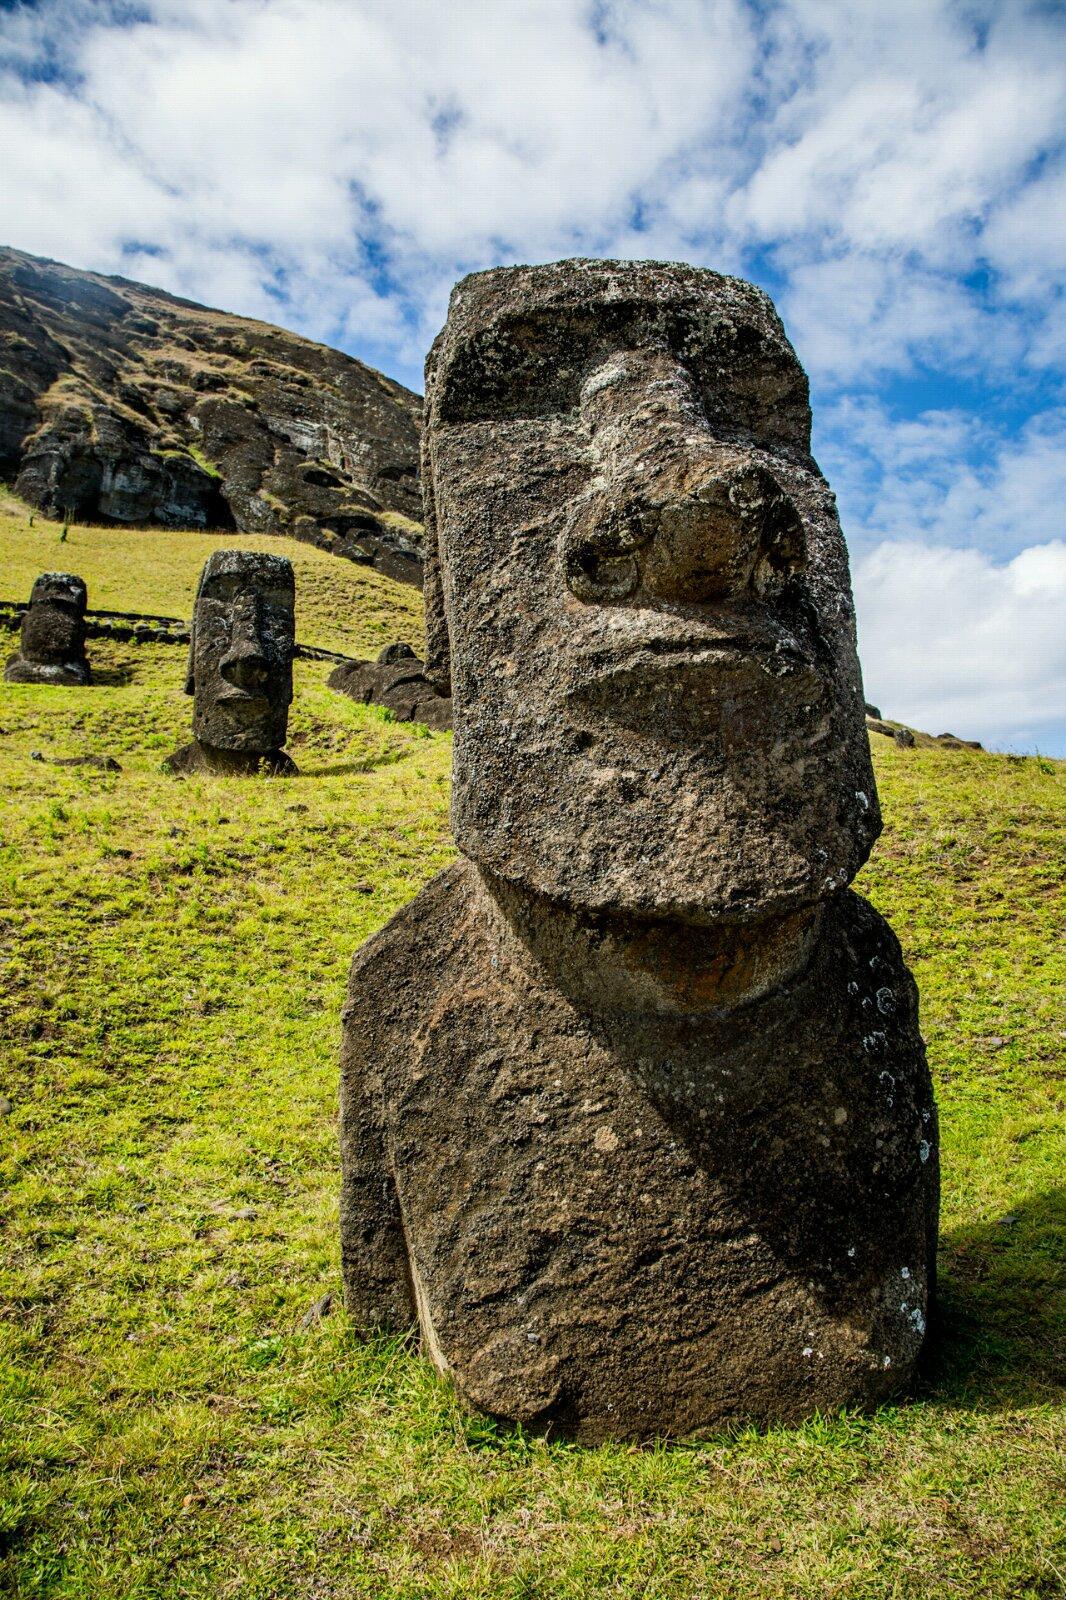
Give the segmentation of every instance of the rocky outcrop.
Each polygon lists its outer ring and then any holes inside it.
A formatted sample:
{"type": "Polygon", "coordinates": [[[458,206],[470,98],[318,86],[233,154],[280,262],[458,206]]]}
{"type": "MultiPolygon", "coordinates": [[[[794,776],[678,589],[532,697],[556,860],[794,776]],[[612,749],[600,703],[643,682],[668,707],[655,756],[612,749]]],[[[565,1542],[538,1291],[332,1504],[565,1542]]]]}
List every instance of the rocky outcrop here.
{"type": "Polygon", "coordinates": [[[361,704],[376,704],[392,712],[395,720],[419,723],[437,732],[452,728],[452,705],[450,697],[440,695],[424,674],[424,662],[405,644],[395,643],[383,648],[376,661],[357,660],[341,663],[329,676],[327,685],[361,704]]]}
{"type": "Polygon", "coordinates": [[[415,394],[347,355],[263,323],[219,312],[124,279],[101,276],[0,248],[0,475],[14,482],[17,492],[49,516],[178,528],[210,528],[295,536],[409,582],[421,582],[419,499],[417,468],[420,403],[415,394]]]}
{"type": "Polygon", "coordinates": [[[902,748],[929,748],[933,747],[956,750],[964,749],[982,751],[984,747],[979,741],[962,739],[949,732],[934,736],[904,724],[882,718],[876,708],[867,705],[865,719],[868,732],[891,738],[902,748]]]}

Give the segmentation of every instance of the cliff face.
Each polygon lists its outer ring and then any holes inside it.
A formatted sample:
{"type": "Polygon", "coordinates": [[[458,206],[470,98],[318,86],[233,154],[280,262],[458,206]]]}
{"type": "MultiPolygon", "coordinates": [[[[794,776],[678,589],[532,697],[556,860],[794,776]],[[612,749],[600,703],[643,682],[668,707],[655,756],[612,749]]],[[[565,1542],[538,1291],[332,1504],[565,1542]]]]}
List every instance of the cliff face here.
{"type": "Polygon", "coordinates": [[[263,323],[218,312],[139,284],[77,270],[0,247],[0,475],[49,516],[181,528],[223,528],[295,536],[413,583],[421,583],[421,506],[417,473],[420,400],[402,386],[349,356],[263,323]]]}

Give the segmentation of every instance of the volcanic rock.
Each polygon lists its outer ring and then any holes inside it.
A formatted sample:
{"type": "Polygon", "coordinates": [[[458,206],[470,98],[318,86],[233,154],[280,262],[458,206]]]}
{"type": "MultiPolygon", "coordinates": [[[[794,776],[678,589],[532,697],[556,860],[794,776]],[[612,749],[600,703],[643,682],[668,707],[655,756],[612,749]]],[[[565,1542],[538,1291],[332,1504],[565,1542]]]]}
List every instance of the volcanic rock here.
{"type": "Polygon", "coordinates": [[[424,664],[406,644],[397,643],[384,647],[376,661],[355,661],[338,665],[327,679],[328,686],[363,704],[377,704],[389,709],[397,721],[416,722],[436,731],[444,731],[452,727],[452,709],[450,697],[440,695],[425,675],[424,664]]]}
{"type": "Polygon", "coordinates": [[[417,396],[355,359],[267,324],[219,312],[127,280],[87,273],[8,249],[0,249],[0,474],[45,515],[95,521],[292,535],[415,584],[421,581],[417,464],[420,405],[417,396]]]}

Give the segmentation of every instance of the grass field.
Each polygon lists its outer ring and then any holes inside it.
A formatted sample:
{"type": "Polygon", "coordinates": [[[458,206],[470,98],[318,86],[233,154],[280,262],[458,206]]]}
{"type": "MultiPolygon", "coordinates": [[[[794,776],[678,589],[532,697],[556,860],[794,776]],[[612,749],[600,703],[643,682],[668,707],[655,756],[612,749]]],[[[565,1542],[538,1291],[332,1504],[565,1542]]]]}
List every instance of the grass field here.
{"type": "MultiPolygon", "coordinates": [[[[290,741],[300,778],[250,781],[165,778],[158,764],[189,727],[180,649],[95,642],[96,687],[83,691],[0,685],[2,1076],[0,1080],[0,1592],[24,1597],[461,1600],[988,1597],[1042,1600],[1064,1593],[1061,1299],[1063,1141],[1061,885],[1064,767],[1046,761],[875,744],[886,831],[859,885],[892,920],[918,977],[943,1129],[942,1313],[928,1369],[916,1398],[879,1412],[679,1447],[581,1449],[508,1435],[467,1416],[414,1348],[356,1343],[338,1301],[336,1106],[339,1011],[351,952],[452,855],[446,818],[450,740],[394,724],[325,690],[326,665],[298,661],[290,741]],[[33,760],[89,751],[116,756],[118,774],[33,760]],[[330,1292],[333,1314],[304,1324],[309,1307],[330,1292]]],[[[184,615],[204,553],[223,539],[71,528],[66,544],[13,509],[0,522],[4,597],[23,597],[38,570],[64,566],[87,577],[91,603],[184,615]]],[[[299,638],[352,651],[417,633],[417,596],[369,573],[296,545],[299,638]]]]}
{"type": "Polygon", "coordinates": [[[33,581],[44,570],[70,570],[87,581],[89,608],[147,612],[184,618],[190,617],[199,574],[208,556],[216,548],[266,548],[289,557],[294,566],[297,586],[297,638],[302,643],[354,656],[376,653],[384,644],[400,639],[420,649],[423,644],[421,598],[412,588],[387,580],[373,570],[342,560],[296,540],[229,533],[221,534],[72,526],[61,543],[61,528],[37,515],[31,525],[25,506],[0,491],[0,600],[27,601],[33,581]]]}

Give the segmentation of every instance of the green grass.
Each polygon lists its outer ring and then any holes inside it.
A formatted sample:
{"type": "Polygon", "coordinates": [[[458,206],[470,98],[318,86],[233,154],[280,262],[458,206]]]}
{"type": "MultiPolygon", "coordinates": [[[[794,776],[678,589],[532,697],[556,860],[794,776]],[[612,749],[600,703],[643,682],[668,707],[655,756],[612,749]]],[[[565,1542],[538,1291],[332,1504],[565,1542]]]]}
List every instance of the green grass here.
{"type": "Polygon", "coordinates": [[[217,480],[221,480],[222,474],[217,465],[208,459],[202,449],[193,443],[189,443],[180,448],[165,449],[157,453],[166,459],[179,459],[183,457],[190,459],[195,463],[210,477],[217,480]]]}
{"type": "Polygon", "coordinates": [[[3,554],[0,600],[26,600],[35,577],[44,570],[72,570],[86,580],[90,608],[153,612],[160,615],[190,616],[200,572],[211,551],[221,548],[262,549],[287,556],[294,565],[297,588],[297,638],[303,643],[355,656],[376,652],[394,639],[422,648],[421,598],[415,590],[382,577],[374,570],[341,560],[315,547],[286,538],[236,533],[201,533],[71,525],[65,542],[60,542],[61,524],[30,514],[16,499],[0,492],[0,550],[3,554]]]}
{"type": "MultiPolygon", "coordinates": [[[[859,884],[894,922],[918,978],[944,1130],[943,1314],[929,1368],[915,1399],[878,1412],[677,1448],[584,1450],[506,1435],[461,1413],[450,1390],[412,1348],[355,1341],[338,1302],[336,1101],[339,1018],[347,964],[354,949],[451,856],[446,816],[450,740],[392,723],[325,690],[326,666],[298,661],[289,746],[302,771],[296,780],[170,780],[158,764],[189,727],[180,649],[95,642],[92,690],[0,687],[2,1036],[0,1188],[5,1246],[0,1291],[0,1593],[69,1600],[320,1600],[490,1600],[979,1597],[1043,1600],[1063,1592],[1061,1371],[1054,1362],[1061,1317],[1062,1043],[1061,958],[1053,939],[1062,861],[1063,767],[1048,762],[874,743],[887,830],[859,884]],[[118,757],[118,775],[31,760],[91,750],[118,757]],[[323,1322],[303,1327],[304,1312],[329,1291],[336,1308],[323,1322]]],[[[72,528],[61,562],[86,576],[95,603],[182,614],[206,550],[231,540],[72,528]]],[[[300,637],[321,643],[403,636],[416,611],[411,592],[301,546],[288,546],[298,564],[300,637]]],[[[56,560],[49,524],[28,530],[13,514],[2,528],[7,593],[56,560]]]]}

